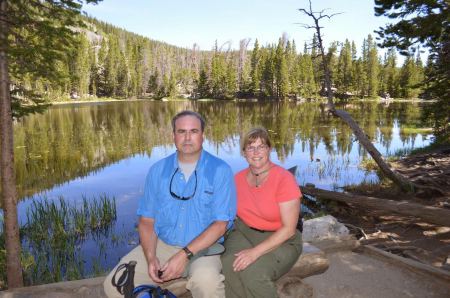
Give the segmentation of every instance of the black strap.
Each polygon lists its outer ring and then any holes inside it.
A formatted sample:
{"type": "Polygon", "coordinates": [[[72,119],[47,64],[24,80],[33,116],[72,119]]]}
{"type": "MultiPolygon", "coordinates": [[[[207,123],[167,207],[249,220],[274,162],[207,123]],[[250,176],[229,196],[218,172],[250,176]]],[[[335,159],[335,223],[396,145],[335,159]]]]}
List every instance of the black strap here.
{"type": "Polygon", "coordinates": [[[125,296],[125,298],[133,298],[134,281],[134,277],[135,271],[136,261],[131,261],[127,264],[120,264],[116,270],[111,280],[112,284],[117,290],[120,294],[125,296]],[[116,275],[121,271],[123,271],[117,281],[116,280],[116,275]]]}

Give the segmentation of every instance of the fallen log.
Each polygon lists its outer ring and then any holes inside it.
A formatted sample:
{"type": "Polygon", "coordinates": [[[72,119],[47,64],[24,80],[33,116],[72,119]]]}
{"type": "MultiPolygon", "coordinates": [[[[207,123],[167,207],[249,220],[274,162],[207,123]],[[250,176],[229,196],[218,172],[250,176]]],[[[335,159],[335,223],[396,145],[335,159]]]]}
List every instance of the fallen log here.
{"type": "Polygon", "coordinates": [[[437,224],[437,225],[450,227],[450,210],[441,208],[423,205],[406,201],[397,201],[359,195],[324,190],[309,186],[301,187],[303,193],[322,199],[337,201],[353,205],[358,208],[370,209],[388,211],[399,214],[404,215],[417,217],[429,223],[437,224]]]}

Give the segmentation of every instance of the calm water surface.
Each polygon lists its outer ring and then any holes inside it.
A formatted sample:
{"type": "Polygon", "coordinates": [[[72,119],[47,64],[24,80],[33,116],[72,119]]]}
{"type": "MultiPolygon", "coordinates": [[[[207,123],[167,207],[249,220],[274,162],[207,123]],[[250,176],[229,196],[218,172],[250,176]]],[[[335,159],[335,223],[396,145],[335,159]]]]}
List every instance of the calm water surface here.
{"type": "MultiPolygon", "coordinates": [[[[104,269],[111,268],[119,258],[135,246],[138,242],[135,213],[138,200],[142,195],[145,177],[150,165],[175,151],[172,141],[170,121],[174,114],[183,109],[193,109],[204,115],[207,121],[205,149],[225,160],[236,172],[246,167],[246,161],[240,156],[239,147],[240,136],[254,125],[262,125],[268,129],[275,144],[271,154],[272,161],[287,168],[297,166],[297,180],[300,184],[313,183],[318,187],[326,189],[339,189],[345,185],[378,181],[377,174],[360,168],[359,163],[368,156],[344,123],[322,113],[319,103],[269,103],[201,102],[146,102],[138,101],[56,106],[39,115],[28,116],[15,125],[15,155],[18,190],[22,199],[19,205],[19,215],[22,225],[26,220],[26,211],[32,201],[44,198],[55,199],[62,195],[67,201],[79,204],[83,195],[89,198],[104,194],[116,198],[118,218],[112,230],[101,237],[89,238],[79,245],[79,255],[87,265],[98,261],[104,269]]],[[[384,156],[391,155],[400,150],[410,149],[427,145],[431,136],[411,132],[411,128],[419,127],[420,105],[411,103],[392,103],[388,106],[372,102],[347,104],[340,107],[350,112],[384,156]]],[[[90,268],[84,272],[89,275],[90,268]]]]}

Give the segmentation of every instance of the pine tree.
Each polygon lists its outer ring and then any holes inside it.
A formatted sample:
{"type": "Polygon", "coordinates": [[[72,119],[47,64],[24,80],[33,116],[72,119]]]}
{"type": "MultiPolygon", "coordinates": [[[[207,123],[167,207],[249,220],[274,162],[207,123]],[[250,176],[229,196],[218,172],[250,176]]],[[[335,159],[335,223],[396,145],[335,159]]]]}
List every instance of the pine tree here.
{"type": "Polygon", "coordinates": [[[251,85],[251,89],[250,89],[254,96],[258,96],[258,95],[260,88],[261,73],[259,71],[260,56],[258,39],[256,39],[254,45],[254,46],[251,57],[250,69],[251,85]]]}
{"type": "Polygon", "coordinates": [[[351,91],[351,85],[353,80],[352,73],[353,66],[352,59],[351,45],[347,38],[345,42],[341,49],[339,57],[338,68],[338,73],[336,82],[336,86],[339,92],[343,93],[351,91]]]}
{"type": "Polygon", "coordinates": [[[126,98],[130,96],[128,92],[130,88],[131,82],[130,70],[124,53],[119,50],[116,52],[114,57],[116,60],[112,60],[110,65],[117,65],[113,72],[111,68],[109,74],[110,74],[109,81],[111,85],[112,95],[126,98]]]}
{"type": "Polygon", "coordinates": [[[400,96],[399,93],[398,75],[397,62],[397,56],[394,48],[390,48],[387,53],[387,57],[386,58],[384,67],[385,85],[385,91],[389,96],[390,97],[396,97],[400,96]]]}
{"type": "Polygon", "coordinates": [[[351,48],[351,56],[352,64],[351,75],[352,79],[351,86],[352,93],[356,94],[360,94],[358,86],[358,79],[360,76],[359,72],[358,74],[358,69],[357,60],[358,62],[357,54],[357,50],[356,45],[354,41],[352,41],[351,48]]]}
{"type": "Polygon", "coordinates": [[[260,62],[261,68],[260,72],[261,74],[261,80],[260,85],[261,95],[264,97],[275,98],[276,94],[275,93],[275,64],[274,60],[275,52],[272,45],[272,47],[264,48],[264,51],[262,51],[261,60],[261,64],[260,62]]]}
{"type": "Polygon", "coordinates": [[[223,83],[225,79],[226,75],[226,71],[225,60],[223,53],[218,49],[217,40],[214,49],[214,51],[211,63],[211,77],[210,77],[212,92],[212,98],[224,98],[224,88],[223,83]]]}
{"type": "Polygon", "coordinates": [[[295,99],[297,97],[298,93],[298,87],[299,69],[298,56],[296,50],[296,45],[294,40],[293,39],[292,44],[289,40],[286,45],[286,63],[288,70],[288,95],[292,95],[295,99]]]}
{"type": "Polygon", "coordinates": [[[236,96],[237,88],[237,76],[236,68],[234,64],[232,59],[230,58],[228,61],[226,68],[225,78],[224,83],[224,89],[222,97],[226,99],[232,99],[236,96]]]}
{"type": "Polygon", "coordinates": [[[288,94],[289,88],[288,69],[286,59],[286,55],[283,41],[280,37],[275,53],[274,61],[275,79],[275,96],[277,100],[282,100],[286,98],[288,94]]]}
{"type": "Polygon", "coordinates": [[[74,1],[68,0],[60,2],[40,0],[18,0],[12,1],[0,0],[0,111],[1,159],[2,207],[4,211],[4,224],[8,288],[15,288],[23,285],[20,257],[21,253],[17,215],[17,192],[15,183],[12,116],[12,102],[16,109],[20,109],[21,99],[26,98],[28,102],[40,103],[38,95],[25,89],[23,84],[11,84],[16,80],[23,77],[28,77],[29,81],[45,77],[57,81],[64,77],[59,62],[65,60],[67,51],[74,46],[75,34],[71,28],[82,27],[84,26],[79,17],[81,10],[81,1],[74,1]]]}
{"type": "Polygon", "coordinates": [[[422,79],[422,75],[423,71],[421,62],[419,57],[419,61],[415,60],[413,56],[407,56],[402,67],[400,71],[400,78],[399,76],[400,84],[400,96],[404,98],[414,98],[418,97],[421,92],[420,85],[422,79]]]}
{"type": "Polygon", "coordinates": [[[205,62],[200,69],[199,79],[197,85],[197,93],[196,97],[199,98],[207,98],[211,97],[211,89],[209,81],[208,74],[207,64],[205,62]]]}
{"type": "Polygon", "coordinates": [[[306,50],[305,52],[299,59],[300,70],[299,75],[299,94],[303,97],[308,98],[312,98],[314,94],[316,94],[318,90],[318,85],[315,80],[313,63],[310,53],[309,55],[306,50]]]}
{"type": "Polygon", "coordinates": [[[425,88],[426,90],[425,95],[436,100],[433,104],[427,106],[424,114],[424,118],[431,117],[434,125],[434,132],[438,141],[450,142],[450,89],[447,84],[450,80],[450,49],[450,28],[449,24],[450,14],[450,5],[449,1],[436,0],[425,1],[375,0],[375,12],[376,16],[386,16],[396,21],[395,23],[386,25],[377,32],[382,40],[381,46],[386,47],[396,47],[404,55],[410,54],[417,44],[428,49],[431,57],[429,61],[425,88]]]}
{"type": "Polygon", "coordinates": [[[376,43],[373,40],[372,36],[369,33],[367,41],[367,49],[366,47],[367,55],[367,63],[366,67],[367,71],[367,92],[368,96],[373,97],[378,94],[378,85],[379,63],[376,43]]]}
{"type": "Polygon", "coordinates": [[[98,57],[97,66],[95,70],[96,74],[95,78],[96,82],[95,84],[97,87],[97,94],[95,95],[102,96],[108,96],[107,75],[107,70],[106,66],[108,49],[108,42],[106,38],[104,37],[101,42],[99,50],[98,57]]]}
{"type": "Polygon", "coordinates": [[[90,61],[89,57],[90,49],[90,45],[84,33],[77,35],[76,39],[77,41],[77,45],[73,51],[74,51],[75,56],[71,63],[72,87],[72,92],[75,92],[78,96],[82,97],[86,96],[89,92],[90,70],[90,61]]]}
{"type": "MultiPolygon", "coordinates": [[[[328,66],[329,64],[330,78],[332,82],[336,82],[336,78],[338,73],[338,59],[336,56],[337,49],[339,45],[339,42],[332,42],[329,47],[327,54],[328,66]]],[[[335,83],[333,85],[333,87],[335,87],[335,83]]]]}
{"type": "Polygon", "coordinates": [[[118,75],[120,59],[121,55],[119,48],[118,36],[113,35],[108,35],[108,48],[106,57],[105,62],[105,67],[106,81],[105,87],[106,95],[113,97],[117,95],[118,81],[118,75]]]}
{"type": "Polygon", "coordinates": [[[97,49],[101,47],[97,44],[93,44],[90,48],[89,53],[89,73],[90,71],[89,79],[90,77],[89,84],[89,91],[88,91],[90,95],[95,96],[97,95],[97,87],[99,70],[98,63],[98,58],[97,49]]]}

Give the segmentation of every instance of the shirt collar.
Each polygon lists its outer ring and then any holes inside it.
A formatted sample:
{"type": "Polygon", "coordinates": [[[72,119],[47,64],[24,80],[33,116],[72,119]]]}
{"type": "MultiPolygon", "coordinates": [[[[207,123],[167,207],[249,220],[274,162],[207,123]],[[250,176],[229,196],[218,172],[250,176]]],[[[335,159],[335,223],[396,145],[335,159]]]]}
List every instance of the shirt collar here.
{"type": "MultiPolygon", "coordinates": [[[[200,155],[200,156],[197,162],[196,169],[197,170],[199,169],[201,164],[203,164],[206,157],[206,153],[204,149],[202,148],[200,155]]],[[[178,151],[176,151],[174,155],[173,168],[174,170],[178,168],[179,168],[178,157],[178,151]]]]}

